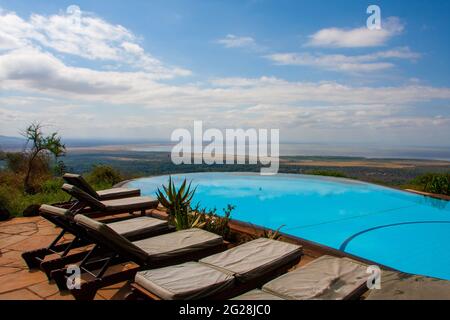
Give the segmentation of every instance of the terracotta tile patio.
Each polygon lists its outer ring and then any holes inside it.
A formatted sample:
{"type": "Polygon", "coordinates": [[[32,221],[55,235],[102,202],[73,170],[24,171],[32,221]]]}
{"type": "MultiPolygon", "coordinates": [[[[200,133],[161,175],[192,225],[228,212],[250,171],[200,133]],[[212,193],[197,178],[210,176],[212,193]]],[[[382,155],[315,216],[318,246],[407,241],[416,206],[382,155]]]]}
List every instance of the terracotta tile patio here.
{"type": "MultiPolygon", "coordinates": [[[[4,222],[0,222],[0,300],[73,300],[73,296],[68,293],[60,293],[54,283],[48,281],[44,273],[38,270],[30,272],[21,257],[22,252],[31,250],[47,246],[55,237],[59,233],[59,229],[40,217],[34,217],[32,218],[17,218],[4,222]]],[[[124,282],[99,290],[96,299],[100,300],[121,299],[129,292],[128,284],[124,282]]]]}

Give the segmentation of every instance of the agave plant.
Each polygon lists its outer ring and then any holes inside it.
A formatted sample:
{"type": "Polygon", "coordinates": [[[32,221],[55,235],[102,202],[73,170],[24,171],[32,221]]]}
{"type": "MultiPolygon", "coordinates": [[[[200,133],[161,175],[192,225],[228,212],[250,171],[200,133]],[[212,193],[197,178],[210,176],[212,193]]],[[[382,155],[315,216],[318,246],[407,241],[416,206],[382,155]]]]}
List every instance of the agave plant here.
{"type": "Polygon", "coordinates": [[[187,180],[185,179],[178,190],[175,184],[170,176],[168,186],[162,185],[163,191],[158,188],[157,193],[157,197],[162,206],[163,206],[168,210],[169,216],[171,220],[175,225],[178,230],[182,230],[190,228],[191,226],[189,222],[189,216],[191,209],[190,204],[197,188],[191,189],[191,183],[187,184],[187,180]]]}

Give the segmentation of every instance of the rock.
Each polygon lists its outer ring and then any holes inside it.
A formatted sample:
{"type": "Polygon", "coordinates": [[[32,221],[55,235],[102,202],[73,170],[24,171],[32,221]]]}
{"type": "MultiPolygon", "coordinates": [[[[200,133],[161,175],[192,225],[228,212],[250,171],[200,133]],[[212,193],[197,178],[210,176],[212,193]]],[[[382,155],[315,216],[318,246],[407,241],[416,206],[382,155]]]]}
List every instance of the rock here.
{"type": "Polygon", "coordinates": [[[40,205],[34,204],[26,208],[23,212],[23,216],[26,217],[34,217],[39,216],[39,211],[40,205]]]}
{"type": "Polygon", "coordinates": [[[10,214],[8,210],[4,208],[1,208],[0,206],[0,221],[5,221],[9,219],[10,218],[10,214]]]}

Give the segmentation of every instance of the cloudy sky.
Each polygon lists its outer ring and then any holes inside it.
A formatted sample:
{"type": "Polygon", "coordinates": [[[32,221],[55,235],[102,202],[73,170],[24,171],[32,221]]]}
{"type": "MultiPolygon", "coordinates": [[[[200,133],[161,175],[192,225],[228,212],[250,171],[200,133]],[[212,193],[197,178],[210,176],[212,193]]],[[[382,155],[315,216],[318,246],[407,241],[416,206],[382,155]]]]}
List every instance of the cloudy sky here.
{"type": "Polygon", "coordinates": [[[366,26],[368,1],[136,1],[40,1],[0,0],[0,135],[17,135],[20,129],[32,121],[42,121],[53,130],[60,130],[65,138],[140,138],[154,140],[168,140],[172,131],[177,128],[190,128],[195,120],[203,120],[206,127],[223,128],[279,128],[281,141],[344,143],[351,142],[420,145],[450,145],[450,1],[377,1],[382,13],[382,30],[369,30],[366,26]]]}

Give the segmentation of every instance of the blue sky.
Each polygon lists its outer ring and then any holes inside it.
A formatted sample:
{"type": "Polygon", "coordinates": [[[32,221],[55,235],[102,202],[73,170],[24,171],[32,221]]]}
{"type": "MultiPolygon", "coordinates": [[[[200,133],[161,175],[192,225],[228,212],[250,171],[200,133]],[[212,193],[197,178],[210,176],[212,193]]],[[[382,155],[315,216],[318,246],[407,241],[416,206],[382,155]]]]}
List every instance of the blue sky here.
{"type": "Polygon", "coordinates": [[[259,1],[19,1],[0,0],[0,135],[14,135],[30,121],[39,119],[68,137],[141,138],[168,140],[173,129],[191,127],[194,120],[203,120],[208,127],[223,128],[280,128],[281,141],[314,142],[346,142],[421,145],[447,145],[450,134],[450,47],[448,39],[450,30],[450,5],[448,1],[259,1]],[[381,7],[382,29],[373,31],[366,29],[367,7],[370,3],[381,7]]]}

